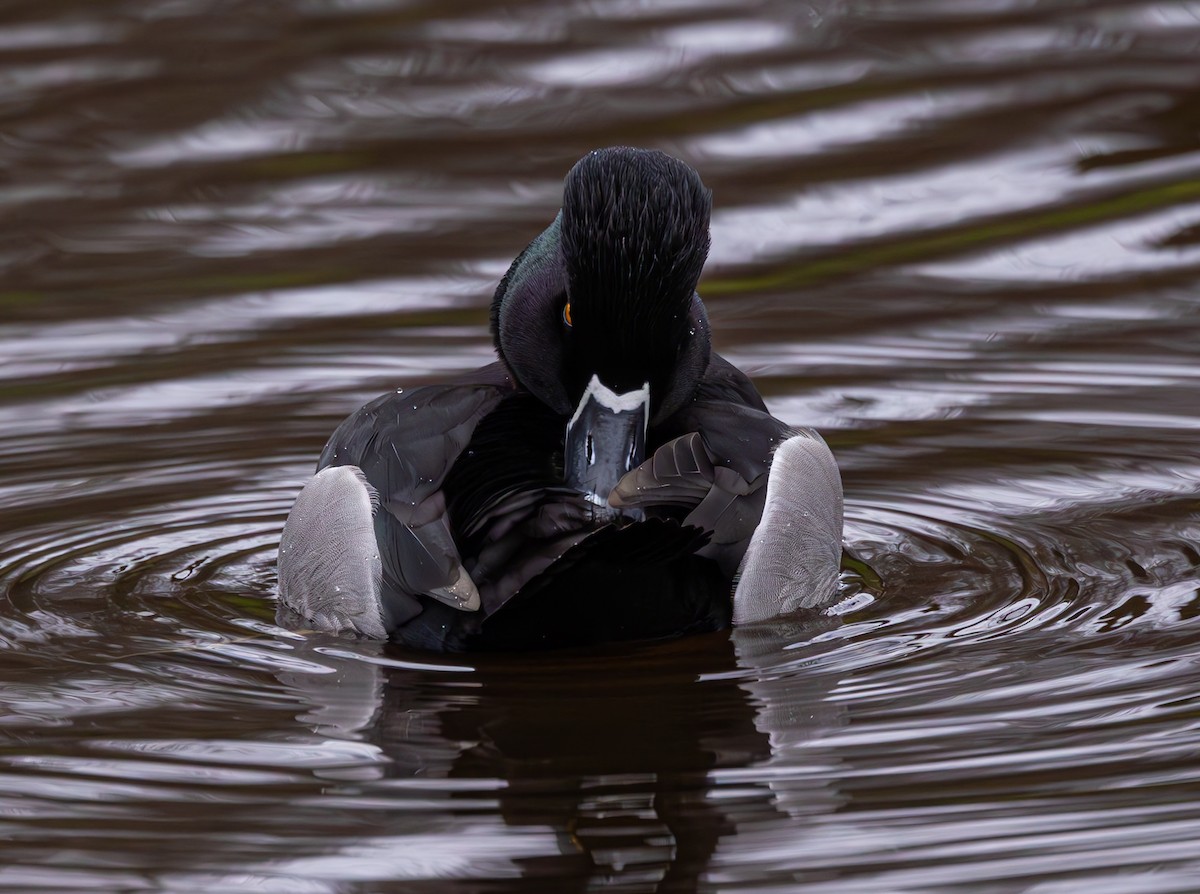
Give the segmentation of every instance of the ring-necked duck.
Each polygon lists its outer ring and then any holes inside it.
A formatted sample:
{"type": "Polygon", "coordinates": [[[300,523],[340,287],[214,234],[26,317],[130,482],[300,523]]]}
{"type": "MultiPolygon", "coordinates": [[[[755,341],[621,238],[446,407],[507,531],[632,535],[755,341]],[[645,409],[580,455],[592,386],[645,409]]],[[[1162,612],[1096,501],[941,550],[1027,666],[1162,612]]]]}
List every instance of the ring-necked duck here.
{"type": "Polygon", "coordinates": [[[712,350],[708,320],[696,288],[709,248],[710,194],[693,168],[661,152],[612,147],[587,154],[567,175],[559,216],[513,262],[491,301],[491,326],[499,361],[450,383],[385,394],[349,417],[334,432],[286,521],[279,556],[280,621],[334,631],[348,631],[436,650],[539,648],[663,636],[764,619],[827,600],[835,589],[842,542],[841,480],[831,453],[815,431],[792,429],[770,415],[750,379],[712,350]]]}

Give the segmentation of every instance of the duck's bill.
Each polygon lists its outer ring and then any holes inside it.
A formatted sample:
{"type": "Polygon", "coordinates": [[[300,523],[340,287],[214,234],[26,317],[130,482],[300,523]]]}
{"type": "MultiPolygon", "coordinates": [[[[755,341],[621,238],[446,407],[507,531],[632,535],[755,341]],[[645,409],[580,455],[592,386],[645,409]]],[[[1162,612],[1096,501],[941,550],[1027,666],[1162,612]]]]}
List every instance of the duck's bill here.
{"type": "Polygon", "coordinates": [[[590,502],[616,514],[608,505],[609,494],[624,475],[643,461],[649,414],[649,385],[620,394],[609,389],[594,374],[565,430],[564,471],[566,484],[584,494],[590,502]]]}

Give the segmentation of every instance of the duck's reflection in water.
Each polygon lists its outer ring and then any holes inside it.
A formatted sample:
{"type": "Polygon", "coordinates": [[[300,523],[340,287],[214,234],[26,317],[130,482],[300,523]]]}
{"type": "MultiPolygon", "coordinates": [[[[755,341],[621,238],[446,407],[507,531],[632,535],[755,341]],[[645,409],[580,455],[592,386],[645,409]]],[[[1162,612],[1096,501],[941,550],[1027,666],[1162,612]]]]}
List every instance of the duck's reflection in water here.
{"type": "MultiPolygon", "coordinates": [[[[802,650],[782,651],[784,645],[809,640],[829,618],[601,651],[512,656],[471,656],[471,664],[420,665],[425,657],[364,643],[308,644],[313,659],[331,669],[327,674],[287,672],[279,676],[308,706],[298,718],[323,736],[364,740],[379,748],[378,762],[325,772],[338,804],[351,792],[377,805],[390,792],[396,809],[380,809],[369,835],[389,835],[398,854],[409,843],[427,845],[433,832],[447,837],[436,848],[446,859],[428,855],[426,877],[541,879],[555,891],[580,891],[608,883],[650,891],[693,891],[709,873],[725,874],[713,861],[723,837],[777,827],[782,819],[829,812],[842,800],[828,785],[822,755],[804,753],[820,733],[842,723],[841,709],[825,700],[834,680],[803,666],[802,650]],[[412,813],[414,791],[420,791],[420,813],[412,813]]],[[[417,881],[411,860],[402,859],[394,877],[417,881]]],[[[792,823],[796,846],[802,846],[804,823],[792,823]]],[[[336,843],[361,854],[361,842],[344,839],[336,843]]]]}

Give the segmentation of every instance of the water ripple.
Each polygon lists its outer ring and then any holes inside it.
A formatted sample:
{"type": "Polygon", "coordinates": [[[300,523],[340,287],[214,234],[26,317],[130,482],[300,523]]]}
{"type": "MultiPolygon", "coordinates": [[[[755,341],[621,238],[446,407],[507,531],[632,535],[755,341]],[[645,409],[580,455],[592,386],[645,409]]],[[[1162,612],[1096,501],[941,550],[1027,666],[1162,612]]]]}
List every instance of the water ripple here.
{"type": "Polygon", "coordinates": [[[1196,337],[1200,331],[1194,3],[841,3],[607,2],[434,9],[389,2],[305,2],[267,16],[245,4],[172,0],[104,11],[67,1],[18,6],[0,32],[0,168],[0,460],[0,730],[0,888],[16,891],[270,891],[545,890],[1082,891],[1192,892],[1196,875],[1196,633],[1200,618],[1200,533],[1196,337]],[[832,613],[710,636],[560,655],[445,658],[280,629],[273,624],[274,554],[286,512],[333,425],[374,393],[440,380],[488,361],[487,301],[510,258],[555,215],[565,168],[588,148],[616,143],[657,145],[695,162],[714,191],[713,254],[702,287],[721,351],[754,376],[779,417],[822,429],[844,470],[847,518],[843,596],[832,613]]]}

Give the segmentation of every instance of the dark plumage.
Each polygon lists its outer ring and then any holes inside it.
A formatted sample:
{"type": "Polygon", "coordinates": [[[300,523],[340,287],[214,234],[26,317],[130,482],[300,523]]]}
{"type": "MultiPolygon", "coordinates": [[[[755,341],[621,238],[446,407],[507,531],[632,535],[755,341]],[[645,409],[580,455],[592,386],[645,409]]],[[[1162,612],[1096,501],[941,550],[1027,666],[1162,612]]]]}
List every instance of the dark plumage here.
{"type": "Polygon", "coordinates": [[[678,349],[686,342],[691,302],[709,249],[711,195],[694,170],[665,154],[623,149],[590,153],[574,166],[566,180],[560,231],[577,334],[576,356],[580,361],[568,364],[568,375],[580,388],[594,372],[618,392],[638,386],[648,378],[653,385],[667,382],[674,372],[678,349]]]}
{"type": "MultiPolygon", "coordinates": [[[[772,450],[793,432],[768,414],[750,380],[712,351],[708,322],[696,288],[709,248],[710,194],[692,168],[660,152],[619,148],[589,152],[566,177],[562,213],[513,262],[492,299],[491,327],[500,361],[452,383],[384,395],[342,422],[321,455],[318,477],[301,494],[285,528],[280,561],[281,616],[437,649],[496,649],[570,645],[719,628],[730,622],[732,582],[762,514],[772,450]],[[352,584],[327,586],[340,555],[362,556],[379,547],[352,584]]],[[[841,537],[840,484],[819,497],[820,541],[841,537]]],[[[815,456],[817,470],[837,469],[819,437],[801,433],[802,454],[815,456]]],[[[830,575],[824,544],[819,573],[830,575]]]]}

